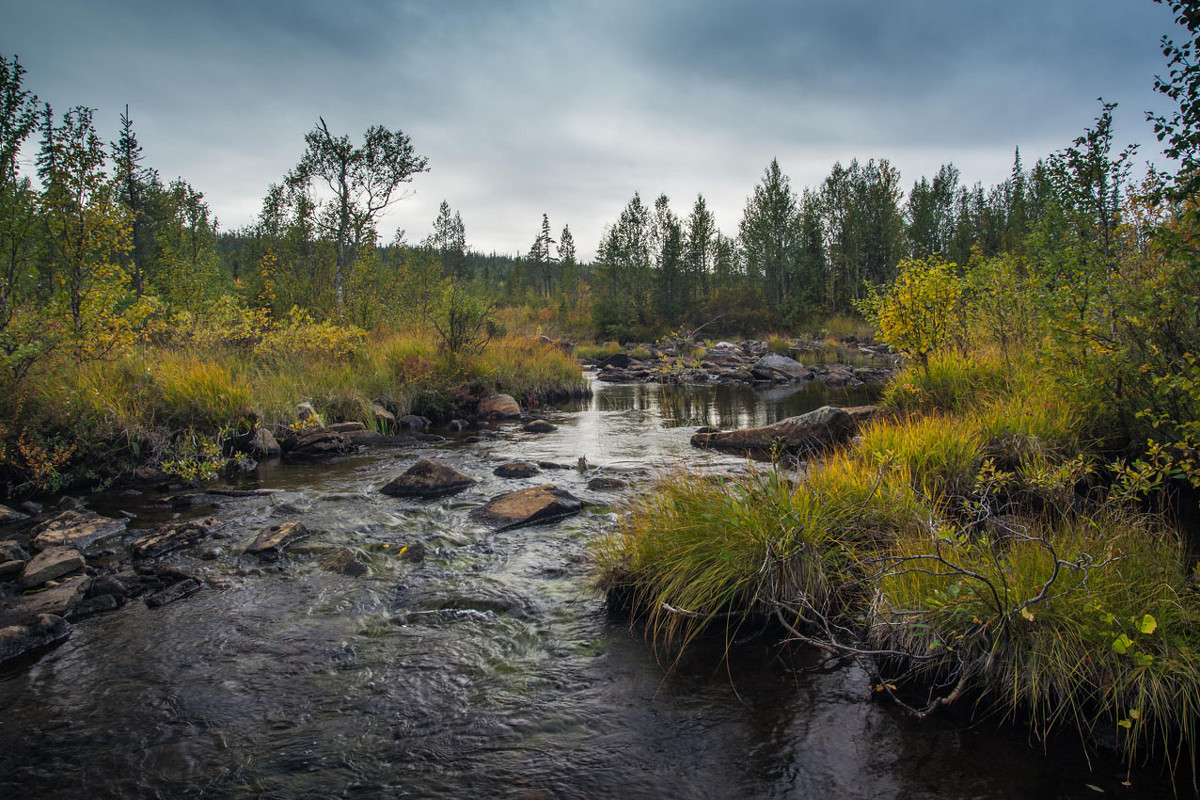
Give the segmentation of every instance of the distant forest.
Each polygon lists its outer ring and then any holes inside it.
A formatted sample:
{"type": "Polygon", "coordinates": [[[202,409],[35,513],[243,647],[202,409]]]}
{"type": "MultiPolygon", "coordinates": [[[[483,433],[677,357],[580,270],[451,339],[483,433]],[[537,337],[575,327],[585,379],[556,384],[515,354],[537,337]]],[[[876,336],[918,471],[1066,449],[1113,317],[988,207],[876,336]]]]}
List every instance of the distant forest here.
{"type": "Polygon", "coordinates": [[[951,163],[905,187],[899,172],[884,158],[835,164],[820,185],[796,190],[775,159],[751,191],[734,239],[722,234],[703,195],[684,214],[664,194],[649,202],[636,193],[602,236],[595,263],[579,263],[570,226],[552,227],[548,216],[530,222],[530,249],[517,255],[484,254],[471,249],[463,217],[444,201],[429,233],[417,241],[383,237],[376,224],[403,185],[431,167],[404,133],[373,125],[358,142],[331,131],[323,118],[306,136],[297,165],[268,189],[255,224],[220,232],[202,192],[182,177],[167,181],[145,158],[128,108],[112,143],[99,139],[92,109],[77,106],[60,115],[30,92],[18,60],[0,57],[3,129],[0,153],[0,330],[15,373],[37,352],[26,332],[41,326],[80,352],[113,348],[152,321],[234,307],[268,322],[296,316],[366,329],[420,326],[451,284],[491,307],[521,309],[506,316],[577,338],[639,340],[706,324],[715,336],[818,328],[821,319],[854,312],[856,302],[892,280],[903,258],[946,260],[965,270],[973,260],[1055,246],[1067,216],[1080,213],[1116,225],[1133,152],[1112,153],[1111,105],[1102,105],[1095,127],[1069,147],[1026,170],[1017,151],[1009,178],[996,186],[965,185],[951,163]],[[36,177],[21,171],[18,156],[36,148],[36,177]]]}

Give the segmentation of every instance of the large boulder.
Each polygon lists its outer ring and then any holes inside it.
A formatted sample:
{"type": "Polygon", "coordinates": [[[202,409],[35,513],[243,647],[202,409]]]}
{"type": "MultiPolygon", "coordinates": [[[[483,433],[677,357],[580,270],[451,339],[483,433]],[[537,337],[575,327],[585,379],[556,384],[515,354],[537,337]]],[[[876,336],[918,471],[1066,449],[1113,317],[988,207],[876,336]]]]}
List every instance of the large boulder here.
{"type": "Polygon", "coordinates": [[[831,406],[825,406],[806,414],[785,419],[763,427],[711,433],[696,433],[691,440],[691,445],[703,448],[710,448],[759,456],[769,455],[774,452],[811,452],[841,444],[850,438],[859,426],[856,417],[845,410],[831,406]]]}
{"type": "Polygon", "coordinates": [[[480,401],[478,408],[478,415],[485,419],[510,419],[519,417],[522,409],[512,396],[505,394],[494,394],[480,401]]]}
{"type": "Polygon", "coordinates": [[[71,625],[59,615],[39,615],[23,625],[11,625],[0,629],[0,663],[11,659],[41,647],[49,645],[67,638],[71,630],[71,625]]]}
{"type": "Polygon", "coordinates": [[[750,368],[750,372],[753,377],[760,380],[779,381],[798,381],[808,379],[813,371],[791,358],[777,353],[768,353],[755,362],[750,368]]]}
{"type": "Polygon", "coordinates": [[[552,484],[544,484],[539,486],[503,494],[492,499],[483,506],[472,511],[471,517],[497,530],[507,529],[572,515],[582,510],[584,502],[552,484]]]}
{"type": "Polygon", "coordinates": [[[456,493],[475,483],[475,479],[456,469],[434,459],[422,458],[405,472],[380,489],[383,493],[395,497],[435,497],[456,493]]]}
{"type": "Polygon", "coordinates": [[[49,547],[60,546],[72,547],[81,551],[99,542],[117,535],[125,531],[128,520],[107,518],[91,511],[68,510],[34,528],[32,544],[35,549],[40,551],[49,547]]]}

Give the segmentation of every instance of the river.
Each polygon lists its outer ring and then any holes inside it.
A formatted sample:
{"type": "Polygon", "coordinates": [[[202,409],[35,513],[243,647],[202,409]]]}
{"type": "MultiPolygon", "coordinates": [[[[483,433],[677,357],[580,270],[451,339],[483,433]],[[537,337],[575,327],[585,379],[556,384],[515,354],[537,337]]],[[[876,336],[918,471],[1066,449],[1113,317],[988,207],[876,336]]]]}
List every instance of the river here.
{"type": "MultiPolygon", "coordinates": [[[[0,668],[0,798],[234,798],[1014,798],[1156,797],[1169,790],[1155,775],[1134,774],[1131,788],[1121,766],[1094,754],[1090,768],[1075,739],[1037,743],[1024,728],[992,717],[971,723],[964,708],[921,723],[869,694],[867,677],[853,668],[814,674],[805,655],[757,639],[742,644],[722,663],[723,642],[702,643],[669,672],[639,630],[612,616],[589,586],[586,542],[613,524],[616,494],[586,489],[595,475],[623,478],[636,490],[656,470],[683,464],[702,470],[741,470],[741,460],[692,450],[687,441],[697,424],[729,428],[769,422],[831,402],[844,405],[870,400],[870,391],[686,389],[596,383],[591,401],[545,414],[559,430],[539,436],[502,424],[493,439],[381,449],[328,464],[264,466],[246,485],[276,490],[272,496],[228,500],[224,507],[188,509],[184,514],[234,519],[220,552],[184,553],[172,561],[209,578],[205,590],[153,611],[141,603],[78,623],[70,639],[39,658],[0,668]],[[597,503],[579,516],[551,524],[491,534],[469,520],[466,512],[500,492],[548,481],[597,503]],[[397,501],[376,490],[420,456],[434,456],[481,479],[465,493],[430,502],[397,501]],[[240,544],[268,525],[292,518],[317,531],[275,566],[237,555],[240,544]],[[493,467],[510,460],[555,461],[571,467],[523,480],[496,479],[493,467]],[[329,554],[348,548],[372,568],[368,576],[350,577],[327,569],[329,554]],[[418,544],[426,549],[423,562],[405,560],[418,544]],[[582,455],[592,470],[587,476],[574,467],[582,455]]],[[[91,501],[98,510],[128,509],[144,528],[170,517],[154,497],[116,494],[91,501]]]]}

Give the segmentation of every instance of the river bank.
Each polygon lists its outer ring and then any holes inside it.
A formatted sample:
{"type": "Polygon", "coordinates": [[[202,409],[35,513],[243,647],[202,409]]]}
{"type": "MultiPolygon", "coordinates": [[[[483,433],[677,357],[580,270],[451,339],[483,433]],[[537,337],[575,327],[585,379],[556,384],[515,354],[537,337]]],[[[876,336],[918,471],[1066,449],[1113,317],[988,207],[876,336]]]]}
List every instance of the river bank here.
{"type": "MultiPolygon", "coordinates": [[[[810,460],[799,475],[780,464],[713,481],[677,469],[635,502],[617,531],[595,543],[600,585],[613,603],[627,607],[670,660],[715,627],[731,641],[770,622],[792,639],[823,651],[829,665],[851,661],[871,676],[871,686],[921,718],[957,702],[1027,722],[1038,738],[1066,729],[1091,747],[1113,747],[1131,762],[1152,757],[1192,774],[1196,746],[1194,724],[1200,696],[1194,563],[1177,528],[1095,480],[1099,456],[1083,438],[1085,413],[1036,381],[996,382],[986,362],[965,363],[948,355],[929,373],[910,370],[891,385],[883,405],[892,411],[830,440],[849,443],[810,460]],[[932,410],[929,399],[954,369],[965,378],[954,409],[932,410]],[[924,397],[925,414],[899,411],[914,396],[924,397]]],[[[771,443],[806,427],[789,420],[762,430],[771,443]]],[[[718,434],[697,434],[703,446],[718,434]]]]}
{"type": "Polygon", "coordinates": [[[399,448],[377,448],[319,463],[271,461],[232,487],[257,493],[240,497],[204,492],[210,505],[169,505],[155,492],[126,496],[120,490],[86,498],[88,507],[105,516],[137,515],[110,548],[164,525],[216,518],[229,524],[208,541],[161,556],[157,562],[204,578],[199,592],[154,609],[141,600],[78,622],[69,638],[29,660],[0,668],[0,791],[15,799],[67,788],[89,796],[272,797],[453,797],[472,792],[498,797],[557,796],[589,797],[921,796],[937,800],[1094,796],[1087,784],[1141,799],[1170,791],[1152,775],[1133,774],[1101,756],[1088,765],[1066,737],[1031,746],[1024,730],[951,712],[919,723],[879,698],[857,667],[812,672],[820,653],[752,639],[727,652],[723,636],[700,641],[668,671],[640,630],[611,615],[591,588],[588,543],[615,524],[614,508],[640,493],[657,470],[683,460],[701,474],[726,475],[746,469],[744,458],[691,446],[696,427],[757,427],[825,405],[863,405],[871,393],[806,384],[757,391],[744,387],[679,387],[595,382],[593,398],[537,413],[558,430],[535,435],[514,419],[399,448]],[[548,481],[591,503],[579,515],[544,524],[496,532],[470,515],[495,495],[548,481]],[[437,458],[478,481],[459,494],[425,500],[390,498],[381,488],[424,457],[437,458]],[[262,531],[294,520],[312,532],[271,561],[239,552],[262,531]],[[493,472],[508,463],[571,465],[524,479],[501,478],[493,472]],[[369,571],[356,576],[332,568],[331,555],[350,549],[369,571]],[[588,489],[595,477],[621,478],[625,489],[588,489]],[[418,543],[424,558],[407,556],[418,543]]]}

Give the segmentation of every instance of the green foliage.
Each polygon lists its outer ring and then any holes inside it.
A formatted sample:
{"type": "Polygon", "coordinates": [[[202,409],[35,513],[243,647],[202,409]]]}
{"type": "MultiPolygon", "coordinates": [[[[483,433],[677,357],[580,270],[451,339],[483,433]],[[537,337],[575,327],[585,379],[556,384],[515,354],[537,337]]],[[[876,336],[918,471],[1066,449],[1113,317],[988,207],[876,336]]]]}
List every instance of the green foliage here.
{"type": "Polygon", "coordinates": [[[900,264],[895,280],[883,295],[873,292],[857,307],[879,332],[879,338],[910,358],[915,359],[928,374],[930,355],[963,331],[963,286],[955,272],[957,265],[936,261],[908,260],[900,264]]]}
{"type": "Polygon", "coordinates": [[[429,314],[429,321],[441,340],[442,347],[448,352],[455,355],[472,355],[481,352],[491,339],[495,330],[492,314],[495,301],[488,300],[451,278],[446,278],[442,283],[439,299],[429,314]]]}

